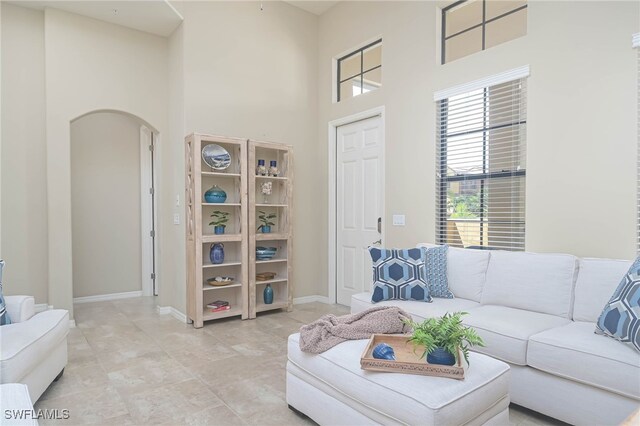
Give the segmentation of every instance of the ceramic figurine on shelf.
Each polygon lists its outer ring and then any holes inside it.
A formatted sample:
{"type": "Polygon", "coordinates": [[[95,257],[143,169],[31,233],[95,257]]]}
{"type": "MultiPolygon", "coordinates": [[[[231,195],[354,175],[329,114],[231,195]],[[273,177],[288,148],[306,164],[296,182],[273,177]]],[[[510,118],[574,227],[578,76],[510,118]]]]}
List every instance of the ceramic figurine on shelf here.
{"type": "Polygon", "coordinates": [[[268,171],[265,165],[265,160],[263,159],[259,159],[258,161],[258,165],[256,168],[256,175],[259,176],[266,176],[268,175],[268,171]]]}
{"type": "Polygon", "coordinates": [[[204,198],[207,203],[224,203],[227,198],[226,192],[216,185],[214,184],[211,188],[206,191],[204,195],[204,198]]]}
{"type": "Polygon", "coordinates": [[[268,196],[272,194],[272,183],[271,181],[268,181],[260,183],[261,193],[263,196],[263,202],[264,204],[268,204],[268,196]]]}
{"type": "Polygon", "coordinates": [[[274,177],[278,177],[279,173],[279,171],[277,167],[277,163],[275,160],[271,160],[273,161],[270,161],[270,166],[268,171],[268,175],[274,177]]]}
{"type": "Polygon", "coordinates": [[[273,304],[274,292],[270,284],[267,284],[263,292],[264,303],[267,304],[273,304]]]}
{"type": "Polygon", "coordinates": [[[214,264],[222,264],[224,261],[224,245],[221,243],[215,243],[210,246],[210,251],[209,255],[211,263],[214,264]]]}

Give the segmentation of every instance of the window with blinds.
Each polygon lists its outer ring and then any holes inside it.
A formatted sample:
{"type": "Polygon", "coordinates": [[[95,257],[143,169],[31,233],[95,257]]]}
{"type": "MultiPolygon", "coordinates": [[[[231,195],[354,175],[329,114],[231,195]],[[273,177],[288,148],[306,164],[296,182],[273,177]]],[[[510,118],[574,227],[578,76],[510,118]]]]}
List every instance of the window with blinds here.
{"type": "Polygon", "coordinates": [[[438,100],[437,115],[437,140],[436,234],[437,243],[459,247],[491,249],[525,250],[525,193],[526,157],[526,77],[453,95],[438,100]]]}

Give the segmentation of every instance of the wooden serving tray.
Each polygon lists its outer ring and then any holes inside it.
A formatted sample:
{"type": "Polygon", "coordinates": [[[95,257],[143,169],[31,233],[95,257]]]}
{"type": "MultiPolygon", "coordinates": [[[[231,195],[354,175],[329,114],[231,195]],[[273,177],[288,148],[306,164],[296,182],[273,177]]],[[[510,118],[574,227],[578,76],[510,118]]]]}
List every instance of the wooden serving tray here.
{"type": "Polygon", "coordinates": [[[462,364],[462,357],[459,353],[458,364],[451,366],[432,364],[427,363],[425,359],[419,358],[423,350],[418,346],[414,352],[414,344],[407,341],[411,335],[400,335],[374,334],[371,337],[360,359],[361,368],[365,370],[423,375],[450,378],[463,380],[465,376],[465,370],[462,364]],[[386,343],[394,349],[396,361],[373,358],[372,353],[373,349],[380,343],[386,343]]]}

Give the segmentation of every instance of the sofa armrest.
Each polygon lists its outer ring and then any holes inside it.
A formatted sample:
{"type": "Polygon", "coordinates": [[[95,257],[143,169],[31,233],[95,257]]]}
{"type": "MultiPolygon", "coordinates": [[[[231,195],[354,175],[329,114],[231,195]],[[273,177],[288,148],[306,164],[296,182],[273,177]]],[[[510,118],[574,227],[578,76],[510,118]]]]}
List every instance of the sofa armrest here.
{"type": "Polygon", "coordinates": [[[5,296],[6,310],[10,318],[12,323],[17,323],[25,321],[31,318],[35,313],[35,299],[31,296],[5,296]]]}

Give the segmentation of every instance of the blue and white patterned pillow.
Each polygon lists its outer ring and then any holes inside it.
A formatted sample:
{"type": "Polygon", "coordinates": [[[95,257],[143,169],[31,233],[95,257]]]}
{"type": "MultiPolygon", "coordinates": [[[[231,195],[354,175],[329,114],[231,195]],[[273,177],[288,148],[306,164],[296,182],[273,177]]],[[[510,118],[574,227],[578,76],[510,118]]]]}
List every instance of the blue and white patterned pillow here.
{"type": "Polygon", "coordinates": [[[424,272],[424,252],[421,248],[405,249],[383,249],[373,247],[369,249],[373,264],[373,283],[372,302],[376,303],[383,300],[416,300],[428,302],[432,302],[424,272]]]}
{"type": "Polygon", "coordinates": [[[428,283],[430,295],[433,297],[442,298],[454,298],[454,296],[449,289],[447,275],[447,261],[448,245],[440,245],[440,246],[422,249],[426,250],[425,261],[425,266],[424,270],[426,275],[424,280],[428,283]]]}
{"type": "Polygon", "coordinates": [[[596,324],[596,333],[611,337],[619,341],[633,346],[636,350],[640,351],[640,257],[638,257],[620,283],[609,301],[605,306],[596,324]]]}
{"type": "Polygon", "coordinates": [[[0,326],[4,325],[11,324],[11,320],[6,310],[5,301],[2,292],[2,274],[5,263],[3,260],[0,260],[0,326]]]}

